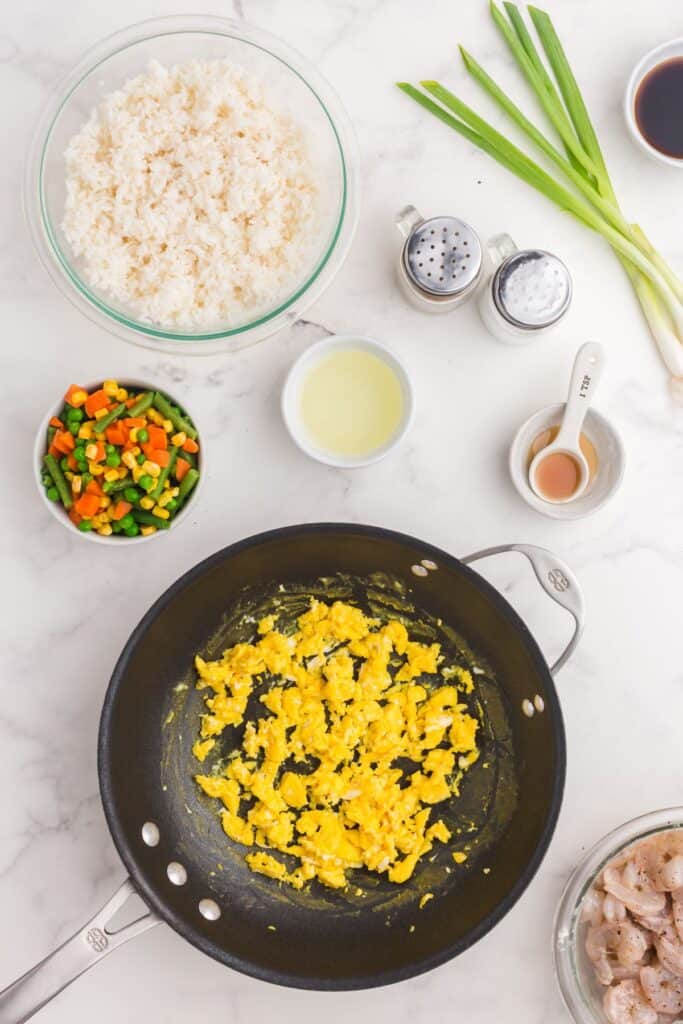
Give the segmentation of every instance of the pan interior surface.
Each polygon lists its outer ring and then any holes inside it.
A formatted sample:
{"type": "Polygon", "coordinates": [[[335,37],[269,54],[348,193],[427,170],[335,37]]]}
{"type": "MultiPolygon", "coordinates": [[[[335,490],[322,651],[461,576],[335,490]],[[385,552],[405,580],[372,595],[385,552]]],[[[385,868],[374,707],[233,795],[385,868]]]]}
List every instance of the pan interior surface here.
{"type": "MultiPolygon", "coordinates": [[[[405,537],[368,528],[321,526],[279,531],[225,550],[188,573],[160,600],[137,629],[116,668],[105,705],[100,738],[100,768],[104,805],[116,844],[144,897],[187,939],[222,962],[258,977],[303,988],[359,988],[395,981],[437,965],[468,946],[495,923],[528,883],[548,842],[559,807],[564,767],[562,726],[552,681],[533,640],[507,603],[478,576],[442,552],[405,537]],[[204,705],[195,685],[194,653],[213,659],[237,641],[253,639],[256,619],[277,608],[284,619],[306,611],[312,595],[326,601],[340,599],[384,618],[402,617],[413,639],[435,642],[476,672],[471,711],[480,720],[480,759],[463,778],[460,797],[434,809],[468,851],[467,864],[455,866],[450,853],[455,844],[436,844],[408,882],[398,886],[371,872],[355,871],[346,890],[332,890],[315,882],[300,892],[251,872],[244,860],[245,850],[222,832],[216,802],[200,793],[192,777],[199,769],[191,753],[204,705]],[[541,696],[546,711],[529,719],[522,713],[522,701],[541,696]],[[149,848],[141,836],[145,821],[159,826],[160,843],[149,848]],[[182,864],[188,875],[184,885],[173,885],[167,869],[170,863],[182,864]],[[220,915],[215,921],[203,918],[199,904],[212,899],[220,915]],[[410,569],[423,563],[435,567],[418,576],[410,569]]],[[[225,756],[231,743],[239,743],[238,730],[229,730],[215,756],[225,756]]]]}

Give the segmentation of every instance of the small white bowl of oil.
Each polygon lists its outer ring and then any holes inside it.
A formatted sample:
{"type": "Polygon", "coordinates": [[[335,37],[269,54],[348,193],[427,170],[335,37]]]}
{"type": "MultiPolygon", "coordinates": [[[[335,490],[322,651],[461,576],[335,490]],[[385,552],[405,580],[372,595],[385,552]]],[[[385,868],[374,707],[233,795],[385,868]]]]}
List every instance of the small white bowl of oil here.
{"type": "Polygon", "coordinates": [[[313,345],[302,354],[291,367],[283,387],[281,405],[284,422],[294,442],[306,454],[322,463],[344,469],[368,466],[382,459],[398,445],[409,429],[414,416],[414,400],[411,382],[403,365],[389,349],[373,339],[357,335],[339,335],[325,339],[313,345]]]}
{"type": "Polygon", "coordinates": [[[564,402],[542,408],[527,420],[516,433],[509,451],[509,470],[514,486],[524,501],[538,512],[551,518],[569,521],[582,518],[595,512],[609,501],[621,486],[625,468],[625,453],[623,443],[617,431],[604,416],[592,408],[587,411],[581,435],[581,449],[589,466],[589,481],[585,491],[574,500],[560,503],[545,500],[534,492],[529,482],[529,468],[534,455],[553,440],[556,435],[564,413],[564,402]]]}

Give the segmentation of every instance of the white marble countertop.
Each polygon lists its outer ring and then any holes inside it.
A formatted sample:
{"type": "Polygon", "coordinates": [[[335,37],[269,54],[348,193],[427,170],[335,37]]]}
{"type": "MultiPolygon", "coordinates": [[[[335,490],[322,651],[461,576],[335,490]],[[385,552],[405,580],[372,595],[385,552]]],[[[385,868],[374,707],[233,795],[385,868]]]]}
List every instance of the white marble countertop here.
{"type": "MultiPolygon", "coordinates": [[[[568,735],[568,780],[563,812],[548,856],[528,892],[495,931],[459,959],[416,980],[372,992],[325,994],[281,990],[230,972],[160,927],[122,948],[41,1011],[44,1023],[194,1020],[344,1022],[500,1021],[554,1023],[565,1019],[553,976],[549,939],[553,913],[564,880],[582,850],[610,828],[637,813],[682,802],[680,720],[683,709],[681,594],[683,590],[683,413],[670,402],[665,377],[621,268],[603,243],[416,108],[391,85],[398,78],[441,77],[473,99],[478,95],[457,62],[459,38],[498,76],[516,81],[482,0],[374,0],[234,0],[234,13],[279,34],[319,64],[339,92],[356,125],[362,152],[364,195],[360,227],[347,263],[305,321],[251,350],[232,356],[186,359],[157,356],[127,345],[90,324],[55,291],[30,247],[18,200],[25,152],[32,125],[54,82],[92,42],[129,22],[175,11],[165,0],[24,1],[4,6],[0,43],[0,91],[6,144],[0,166],[0,285],[3,313],[2,374],[11,446],[5,445],[0,541],[2,573],[0,749],[0,988],[70,935],[109,895],[124,876],[105,824],[97,789],[95,747],[99,711],[111,668],[131,629],[158,594],[197,560],[237,538],[279,525],[323,519],[368,522],[412,533],[458,554],[503,542],[526,541],[552,548],[573,566],[585,590],[589,618],[583,642],[558,681],[568,735]],[[30,461],[34,432],[48,404],[72,377],[88,380],[112,375],[154,378],[205,411],[211,462],[194,519],[170,540],[121,552],[80,542],[52,520],[36,497],[30,461]],[[565,334],[523,349],[505,348],[486,337],[472,305],[450,316],[428,318],[405,305],[393,280],[394,213],[408,201],[429,213],[455,211],[486,236],[507,229],[519,243],[551,249],[567,261],[575,279],[575,299],[565,334]],[[394,348],[413,371],[419,412],[412,433],[400,451],[372,470],[339,473],[309,461],[290,444],[279,419],[278,396],[284,372],[297,353],[325,333],[356,331],[375,336],[394,348]],[[542,518],[520,502],[507,477],[504,455],[514,428],[539,405],[562,399],[574,350],[587,338],[603,341],[609,361],[596,404],[622,431],[628,454],[627,478],[618,499],[592,518],[565,525],[542,518]]],[[[628,139],[619,107],[629,69],[644,50],[680,33],[680,0],[625,5],[619,0],[546,0],[584,87],[625,210],[642,224],[673,264],[683,269],[680,173],[649,161],[628,139]]],[[[509,555],[485,569],[526,619],[550,657],[559,651],[570,629],[565,615],[545,600],[527,571],[509,555]]],[[[230,4],[183,0],[187,11],[231,14],[230,4]]]]}

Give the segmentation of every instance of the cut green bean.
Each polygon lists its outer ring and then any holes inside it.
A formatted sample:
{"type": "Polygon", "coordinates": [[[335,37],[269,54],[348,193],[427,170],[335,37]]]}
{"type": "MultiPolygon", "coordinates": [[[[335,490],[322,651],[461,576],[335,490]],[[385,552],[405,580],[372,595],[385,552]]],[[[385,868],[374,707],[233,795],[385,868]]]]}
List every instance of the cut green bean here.
{"type": "Polygon", "coordinates": [[[170,420],[176,430],[184,432],[191,440],[196,440],[197,436],[197,431],[187,419],[174,409],[170,402],[159,392],[155,392],[153,399],[154,406],[164,418],[170,420]]]}
{"type": "Polygon", "coordinates": [[[151,525],[161,529],[169,529],[171,524],[169,520],[165,520],[143,509],[134,508],[131,513],[135,521],[143,525],[151,525]]]}
{"type": "Polygon", "coordinates": [[[126,407],[125,403],[120,403],[105,416],[95,423],[95,429],[97,433],[102,433],[117,419],[126,411],[126,407]]]}
{"type": "Polygon", "coordinates": [[[67,511],[72,507],[73,503],[71,493],[66,480],[54,456],[47,454],[44,458],[44,463],[51,477],[58,492],[60,500],[67,511]]]}
{"type": "Polygon", "coordinates": [[[178,501],[183,502],[195,486],[199,478],[199,471],[190,468],[187,472],[179,486],[178,501]]]}
{"type": "Polygon", "coordinates": [[[137,417],[150,408],[154,399],[154,392],[146,392],[132,405],[128,411],[128,418],[133,418],[137,417]]]}
{"type": "Polygon", "coordinates": [[[163,491],[164,486],[175,465],[180,448],[173,446],[169,449],[169,456],[167,465],[162,468],[157,480],[156,487],[150,492],[149,496],[157,502],[163,491]]]}

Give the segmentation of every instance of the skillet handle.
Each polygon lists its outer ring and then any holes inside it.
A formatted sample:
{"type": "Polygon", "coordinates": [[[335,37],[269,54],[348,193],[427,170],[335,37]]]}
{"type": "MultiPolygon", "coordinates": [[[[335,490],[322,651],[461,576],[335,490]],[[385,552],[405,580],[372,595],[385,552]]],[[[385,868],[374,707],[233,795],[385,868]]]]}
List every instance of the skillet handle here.
{"type": "Polygon", "coordinates": [[[130,879],[126,879],[114,895],[93,917],[90,921],[57,949],[0,993],[0,1024],[22,1024],[73,981],[118,946],[159,923],[161,919],[149,909],[134,921],[114,931],[109,928],[111,920],[115,914],[136,891],[130,879]]]}
{"type": "Polygon", "coordinates": [[[528,559],[540,584],[546,593],[557,603],[570,612],[574,620],[575,628],[571,639],[564,651],[550,668],[552,674],[558,672],[570,657],[579,642],[585,623],[585,606],[582,592],[575,576],[566,564],[548,550],[534,545],[520,544],[512,544],[488,548],[461,559],[464,564],[470,564],[485,557],[508,552],[519,552],[528,559]]]}

